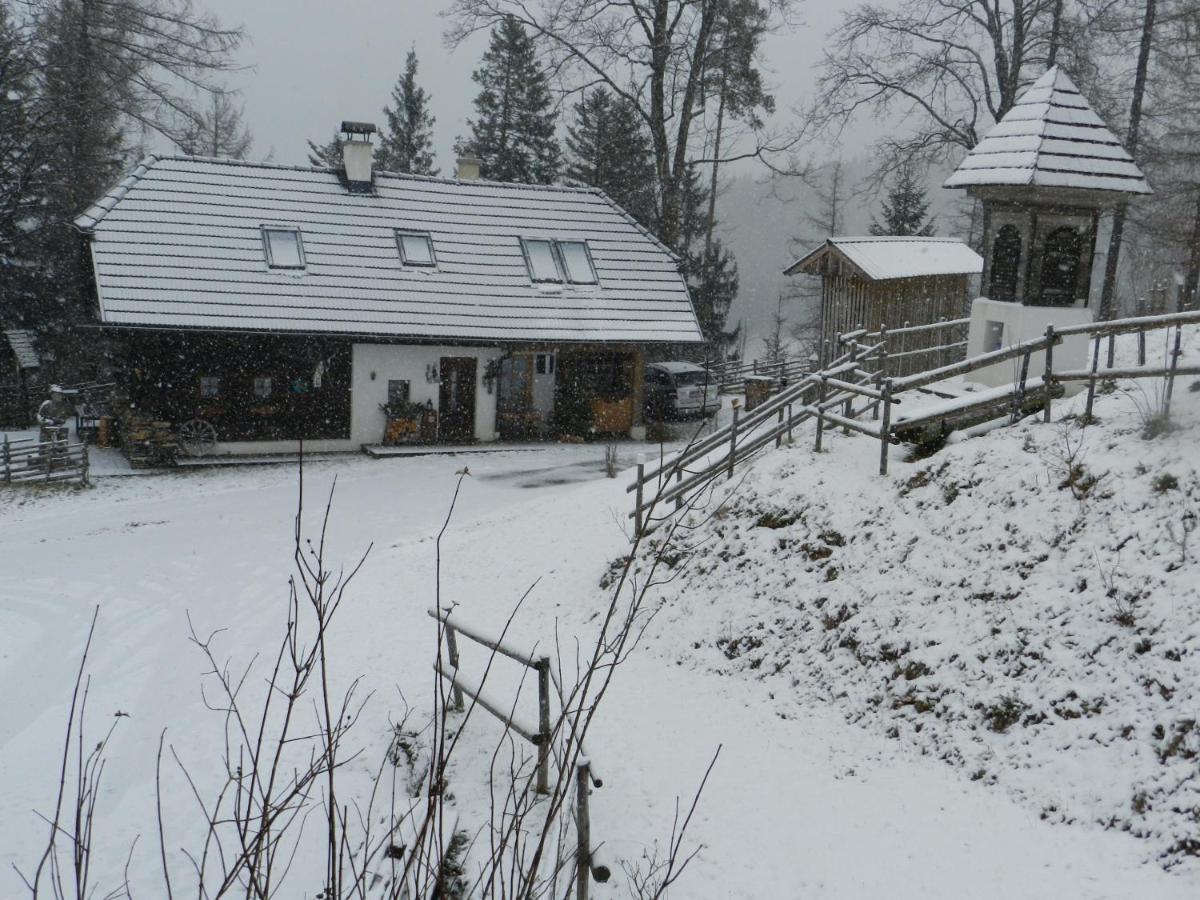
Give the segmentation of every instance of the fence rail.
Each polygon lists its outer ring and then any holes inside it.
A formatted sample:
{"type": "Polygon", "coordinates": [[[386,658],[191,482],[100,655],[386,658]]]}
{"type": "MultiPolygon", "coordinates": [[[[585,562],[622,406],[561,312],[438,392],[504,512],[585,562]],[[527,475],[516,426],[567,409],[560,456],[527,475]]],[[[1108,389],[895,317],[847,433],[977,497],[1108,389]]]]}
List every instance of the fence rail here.
{"type": "Polygon", "coordinates": [[[30,439],[10,440],[6,435],[0,445],[0,483],[11,485],[16,484],[59,483],[75,481],[86,484],[89,477],[89,459],[86,444],[70,444],[66,441],[34,441],[30,439]]]}
{"type": "MultiPolygon", "coordinates": [[[[541,794],[549,794],[549,766],[553,737],[559,728],[551,722],[551,688],[557,696],[560,710],[559,726],[567,718],[567,700],[552,667],[550,655],[521,647],[504,637],[490,636],[451,613],[430,608],[426,613],[440,623],[446,651],[446,666],[440,658],[435,662],[435,672],[451,685],[454,709],[462,711],[465,695],[517,734],[537,748],[538,756],[536,791],[541,794]],[[459,635],[525,666],[536,672],[538,687],[538,720],[535,724],[516,711],[516,703],[506,703],[487,691],[485,684],[462,673],[459,666],[459,635]]],[[[612,871],[606,852],[592,841],[590,824],[589,793],[591,788],[601,788],[603,781],[586,752],[581,739],[575,743],[579,751],[575,766],[577,848],[576,853],[576,899],[587,900],[590,879],[600,883],[608,882],[612,871]]]]}
{"type": "Polygon", "coordinates": [[[902,437],[936,425],[944,429],[1010,414],[1013,419],[1040,409],[1046,422],[1050,421],[1053,401],[1064,395],[1064,382],[1088,381],[1085,422],[1091,418],[1097,383],[1103,379],[1161,377],[1166,380],[1162,413],[1169,415],[1175,377],[1200,373],[1200,366],[1179,366],[1183,325],[1200,324],[1200,310],[1172,314],[1136,317],[1058,328],[1049,325],[1041,337],[902,376],[887,376],[888,367],[900,355],[952,353],[966,344],[960,341],[898,353],[888,352],[896,335],[935,332],[963,327],[969,320],[964,319],[872,332],[862,328],[839,336],[837,342],[849,350],[824,369],[808,375],[767,401],[741,422],[735,407],[733,423],[648,471],[642,463],[627,491],[636,493],[633,512],[635,536],[644,530],[662,503],[677,510],[700,489],[723,474],[732,477],[736,465],[771,443],[791,438],[796,425],[815,419],[815,450],[821,450],[824,429],[831,427],[861,433],[880,440],[880,475],[887,475],[890,444],[900,443],[902,437]],[[902,394],[927,390],[932,384],[1010,361],[1018,362],[1013,384],[939,404],[909,415],[895,415],[894,407],[904,402],[902,394]],[[1088,370],[1053,371],[1054,350],[1067,336],[1088,335],[1093,338],[1092,363],[1088,370]],[[1146,367],[1146,333],[1174,327],[1174,340],[1161,367],[1146,367]],[[1138,368],[1117,368],[1113,364],[1115,335],[1138,333],[1138,368]],[[1041,373],[1031,373],[1032,356],[1044,352],[1044,367],[1041,373]],[[1108,340],[1108,366],[1099,366],[1102,340],[1108,340]]]}

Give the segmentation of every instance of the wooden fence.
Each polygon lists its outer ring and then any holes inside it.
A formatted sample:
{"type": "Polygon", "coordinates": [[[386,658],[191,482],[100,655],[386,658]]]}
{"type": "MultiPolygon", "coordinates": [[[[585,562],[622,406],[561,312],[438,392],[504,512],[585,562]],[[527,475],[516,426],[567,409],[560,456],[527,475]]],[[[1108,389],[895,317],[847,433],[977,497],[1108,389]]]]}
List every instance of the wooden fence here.
{"type": "MultiPolygon", "coordinates": [[[[549,793],[549,768],[554,736],[560,733],[567,716],[567,700],[553,670],[551,656],[520,647],[504,638],[489,636],[449,612],[428,609],[428,614],[440,623],[446,658],[445,666],[440,657],[435,664],[436,673],[451,685],[453,708],[460,711],[464,709],[464,695],[502,722],[509,729],[537,748],[538,758],[535,789],[540,795],[549,793]],[[506,702],[488,692],[484,683],[465,676],[460,670],[458,640],[459,635],[527,667],[536,673],[538,689],[538,715],[536,724],[517,709],[515,703],[506,702]],[[552,689],[557,698],[560,712],[556,723],[551,720],[552,689]]],[[[576,900],[588,900],[589,878],[603,884],[610,878],[612,870],[601,847],[596,846],[591,837],[589,803],[589,792],[592,787],[600,788],[603,783],[580,740],[575,744],[579,751],[575,765],[577,846],[576,851],[576,900]]]]}
{"type": "MultiPolygon", "coordinates": [[[[1088,381],[1087,416],[1090,420],[1097,383],[1110,378],[1165,378],[1162,412],[1168,415],[1176,376],[1200,373],[1200,366],[1179,366],[1183,325],[1200,324],[1200,312],[1188,311],[1168,315],[1129,318],[1059,328],[1049,326],[1042,337],[899,377],[891,375],[889,340],[902,330],[869,332],[864,329],[838,336],[838,344],[848,350],[822,371],[807,375],[741,420],[735,408],[733,423],[650,469],[639,463],[635,482],[626,489],[636,495],[632,517],[636,535],[652,524],[657,510],[660,518],[668,517],[723,474],[731,478],[736,465],[761,449],[792,439],[795,426],[815,418],[814,450],[821,451],[824,431],[830,427],[861,433],[880,441],[880,474],[887,475],[890,446],[932,430],[944,431],[1008,414],[1013,418],[1041,409],[1044,421],[1050,421],[1053,401],[1064,394],[1064,382],[1088,381]],[[1012,384],[924,406],[909,414],[897,413],[895,406],[904,402],[901,394],[927,390],[932,384],[1008,361],[1016,361],[1019,371],[1012,384]],[[1086,370],[1053,372],[1054,349],[1066,336],[1086,334],[1093,338],[1092,365],[1086,370]],[[1112,360],[1116,335],[1138,333],[1138,368],[1099,367],[1101,343],[1108,340],[1108,360],[1112,360]],[[1174,327],[1174,340],[1163,367],[1146,367],[1146,333],[1174,327]],[[1032,355],[1045,352],[1043,372],[1030,373],[1032,355]]],[[[958,341],[914,351],[933,357],[958,349],[958,341]]],[[[963,320],[915,327],[923,331],[961,326],[963,320]]]]}
{"type": "Polygon", "coordinates": [[[10,440],[6,434],[0,444],[0,482],[4,485],[72,482],[88,483],[89,473],[88,451],[85,444],[70,444],[66,440],[38,441],[31,439],[10,440]]]}

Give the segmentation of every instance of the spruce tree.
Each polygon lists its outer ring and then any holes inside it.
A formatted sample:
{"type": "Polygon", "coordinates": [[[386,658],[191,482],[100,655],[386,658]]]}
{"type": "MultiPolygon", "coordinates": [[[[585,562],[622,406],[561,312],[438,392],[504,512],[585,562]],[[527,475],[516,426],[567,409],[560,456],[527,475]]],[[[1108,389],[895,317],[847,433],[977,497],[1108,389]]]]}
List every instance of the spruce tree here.
{"type": "Polygon", "coordinates": [[[313,167],[339,169],[343,166],[340,136],[335,132],[332,138],[326,144],[318,144],[311,140],[307,140],[309,164],[313,167]]]}
{"type": "Polygon", "coordinates": [[[438,175],[438,170],[434,168],[431,131],[435,120],[429,110],[429,96],[416,82],[418,63],[415,51],[410,49],[406,58],[405,68],[392,92],[392,105],[384,107],[385,125],[376,155],[380,169],[393,172],[424,175],[438,175]]]}
{"type": "Polygon", "coordinates": [[[602,190],[645,228],[653,229],[655,219],[655,176],[652,147],[644,126],[635,107],[627,100],[613,95],[602,86],[585,93],[574,109],[574,122],[569,126],[566,142],[568,153],[566,176],[602,190]]]}
{"type": "Polygon", "coordinates": [[[489,47],[472,78],[481,88],[475,100],[476,118],[468,121],[472,136],[455,144],[457,153],[481,158],[483,177],[494,180],[534,184],[549,184],[557,177],[560,165],[560,150],[556,134],[556,116],[546,75],[537,62],[534,42],[515,18],[506,16],[492,32],[489,47]]]}
{"type": "Polygon", "coordinates": [[[875,236],[933,236],[936,232],[934,219],[927,219],[928,203],[925,198],[925,189],[920,185],[914,165],[904,163],[897,172],[886,201],[882,205],[883,222],[875,220],[868,230],[875,236]]]}

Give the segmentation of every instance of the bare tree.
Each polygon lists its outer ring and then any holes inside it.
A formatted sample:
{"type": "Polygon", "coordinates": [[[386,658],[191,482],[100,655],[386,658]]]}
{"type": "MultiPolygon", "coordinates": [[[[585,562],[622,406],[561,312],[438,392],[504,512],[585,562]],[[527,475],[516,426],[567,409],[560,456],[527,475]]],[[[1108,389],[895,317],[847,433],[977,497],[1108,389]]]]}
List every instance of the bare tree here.
{"type": "MultiPolygon", "coordinates": [[[[710,92],[715,49],[720,46],[720,22],[730,0],[579,0],[454,0],[450,12],[453,22],[447,37],[454,46],[479,30],[488,29],[509,16],[517,20],[536,38],[548,69],[558,75],[565,91],[582,90],[601,83],[632,106],[646,124],[653,146],[658,194],[657,237],[674,248],[680,235],[683,195],[689,165],[696,162],[693,146],[706,103],[719,102],[720,92],[710,92]]],[[[761,134],[753,149],[722,155],[723,159],[759,156],[791,146],[787,141],[761,134]]],[[[776,23],[791,9],[791,0],[772,0],[766,8],[776,23]]],[[[750,59],[757,60],[757,46],[750,59]]]]}
{"type": "Polygon", "coordinates": [[[231,92],[215,89],[210,96],[209,109],[197,112],[184,128],[178,144],[185,154],[217,158],[245,159],[253,142],[252,135],[243,120],[243,110],[235,101],[231,92]]]}
{"type": "Polygon", "coordinates": [[[1061,7],[1053,0],[904,0],[894,7],[866,3],[849,12],[831,36],[817,96],[810,112],[816,124],[838,130],[861,112],[903,120],[912,130],[884,138],[880,143],[882,155],[881,173],[894,160],[943,160],[974,147],[986,129],[1011,109],[1032,68],[1049,58],[1051,15],[1061,19],[1061,7]]]}

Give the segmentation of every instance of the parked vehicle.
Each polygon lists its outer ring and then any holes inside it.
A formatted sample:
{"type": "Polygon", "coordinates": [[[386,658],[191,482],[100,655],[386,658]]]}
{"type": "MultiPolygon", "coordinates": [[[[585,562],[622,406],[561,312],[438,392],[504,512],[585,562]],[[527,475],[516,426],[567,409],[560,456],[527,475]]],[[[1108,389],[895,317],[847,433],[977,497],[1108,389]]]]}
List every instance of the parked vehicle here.
{"type": "Polygon", "coordinates": [[[720,405],[719,386],[715,378],[701,366],[687,362],[657,362],[646,365],[644,392],[646,418],[653,421],[667,421],[708,415],[716,412],[720,405]]]}

